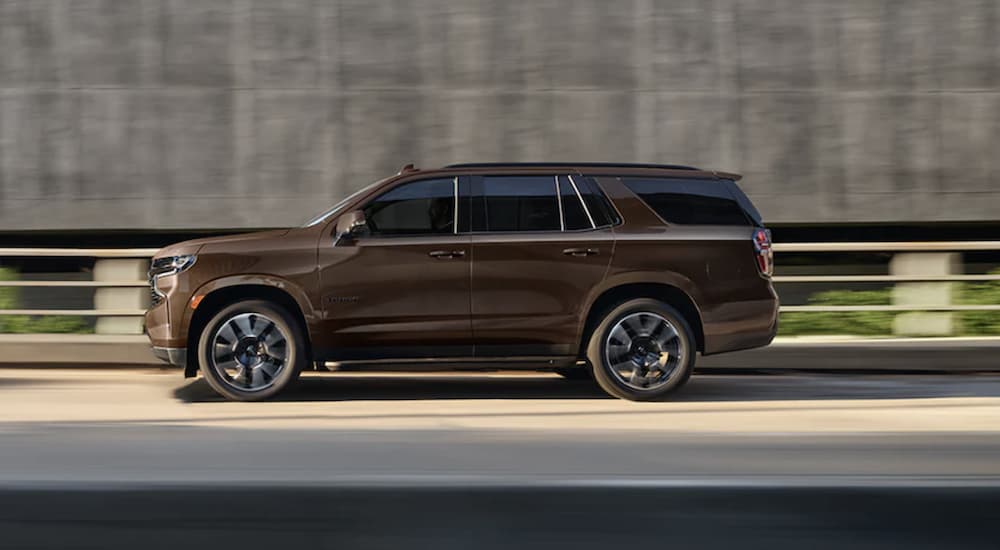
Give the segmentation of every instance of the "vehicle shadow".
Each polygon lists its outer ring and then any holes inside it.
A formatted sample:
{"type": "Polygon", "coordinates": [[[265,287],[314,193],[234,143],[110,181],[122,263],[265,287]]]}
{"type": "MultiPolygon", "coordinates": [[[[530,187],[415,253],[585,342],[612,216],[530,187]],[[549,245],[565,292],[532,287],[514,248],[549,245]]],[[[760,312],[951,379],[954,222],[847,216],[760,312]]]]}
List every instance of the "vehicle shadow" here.
{"type": "MultiPolygon", "coordinates": [[[[729,375],[700,374],[693,377],[684,388],[663,399],[670,402],[720,402],[885,399],[909,399],[959,397],[1000,397],[1000,376],[978,375],[852,375],[826,374],[729,375]]],[[[557,376],[507,374],[502,376],[483,374],[409,374],[397,376],[328,373],[321,374],[307,373],[295,385],[270,400],[283,402],[466,400],[613,400],[592,380],[567,380],[557,376]]],[[[200,378],[174,390],[175,399],[190,403],[224,401],[200,378]]]]}
{"type": "Polygon", "coordinates": [[[53,385],[59,383],[59,380],[37,378],[23,377],[12,378],[3,376],[3,372],[0,372],[0,387],[25,386],[53,385]]]}
{"type": "MultiPolygon", "coordinates": [[[[309,401],[366,401],[494,399],[611,399],[591,380],[566,380],[559,377],[520,376],[496,377],[472,374],[458,374],[453,376],[411,375],[396,377],[326,374],[318,375],[311,373],[302,376],[297,383],[270,400],[284,402],[309,401]]],[[[175,390],[175,397],[183,401],[196,402],[221,400],[202,378],[175,390]]]]}

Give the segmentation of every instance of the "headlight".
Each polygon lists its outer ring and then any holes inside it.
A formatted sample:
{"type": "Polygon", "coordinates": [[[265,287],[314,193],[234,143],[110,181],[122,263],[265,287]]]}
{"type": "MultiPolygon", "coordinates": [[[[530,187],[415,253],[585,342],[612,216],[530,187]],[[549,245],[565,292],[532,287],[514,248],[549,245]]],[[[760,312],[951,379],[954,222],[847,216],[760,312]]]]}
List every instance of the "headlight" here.
{"type": "Polygon", "coordinates": [[[196,260],[196,255],[181,255],[177,256],[173,256],[154,259],[149,272],[150,279],[154,279],[183,272],[193,266],[196,260]]]}
{"type": "Polygon", "coordinates": [[[157,282],[160,278],[180,273],[188,269],[193,266],[196,260],[196,255],[181,255],[158,258],[153,260],[148,274],[151,291],[152,306],[156,306],[161,302],[165,296],[157,289],[157,282]]]}

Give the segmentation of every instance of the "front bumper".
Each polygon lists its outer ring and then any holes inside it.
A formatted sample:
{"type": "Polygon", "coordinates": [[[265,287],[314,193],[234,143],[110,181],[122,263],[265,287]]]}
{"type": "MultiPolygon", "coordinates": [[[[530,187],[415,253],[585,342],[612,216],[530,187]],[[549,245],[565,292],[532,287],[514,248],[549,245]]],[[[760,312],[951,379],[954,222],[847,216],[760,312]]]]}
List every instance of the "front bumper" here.
{"type": "Polygon", "coordinates": [[[158,347],[154,346],[152,349],[153,353],[158,359],[179,367],[186,367],[187,359],[187,348],[178,348],[158,347]]]}

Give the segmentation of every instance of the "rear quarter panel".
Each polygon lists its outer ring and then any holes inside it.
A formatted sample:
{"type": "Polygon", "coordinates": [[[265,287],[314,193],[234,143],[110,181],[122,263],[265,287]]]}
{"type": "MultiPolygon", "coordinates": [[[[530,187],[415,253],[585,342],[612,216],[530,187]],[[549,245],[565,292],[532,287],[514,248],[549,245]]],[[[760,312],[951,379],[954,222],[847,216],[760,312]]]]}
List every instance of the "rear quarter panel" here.
{"type": "Polygon", "coordinates": [[[687,293],[700,311],[705,339],[705,355],[766,344],[772,339],[777,317],[777,300],[771,282],[759,274],[754,257],[752,238],[753,228],[749,226],[725,226],[667,225],[661,219],[616,178],[596,178],[618,208],[624,223],[616,229],[615,253],[603,289],[630,283],[655,282],[674,286],[687,293]]]}

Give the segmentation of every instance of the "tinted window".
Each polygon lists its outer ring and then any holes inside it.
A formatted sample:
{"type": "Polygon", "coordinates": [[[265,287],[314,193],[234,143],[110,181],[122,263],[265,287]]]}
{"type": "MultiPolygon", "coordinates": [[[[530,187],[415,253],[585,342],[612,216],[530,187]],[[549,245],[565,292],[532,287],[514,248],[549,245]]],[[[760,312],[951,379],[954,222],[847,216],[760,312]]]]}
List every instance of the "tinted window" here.
{"type": "Polygon", "coordinates": [[[566,230],[590,229],[592,225],[586,213],[579,197],[568,177],[564,176],[559,176],[559,188],[565,226],[566,230]]]}
{"type": "Polygon", "coordinates": [[[747,216],[722,180],[690,180],[667,178],[622,178],[625,185],[641,198],[662,218],[669,223],[682,224],[723,225],[750,225],[747,216]]]}
{"type": "Polygon", "coordinates": [[[364,209],[368,227],[373,235],[405,235],[446,234],[454,232],[455,185],[453,179],[433,179],[407,183],[392,189],[370,202],[364,209]]]}
{"type": "Polygon", "coordinates": [[[573,180],[577,185],[590,214],[597,228],[615,224],[620,221],[617,213],[610,204],[608,200],[592,178],[584,176],[585,177],[574,176],[573,180]]]}
{"type": "Polygon", "coordinates": [[[556,194],[555,176],[488,176],[482,178],[481,191],[484,204],[484,212],[485,218],[477,229],[485,229],[491,231],[543,231],[560,230],[559,206],[556,194]]]}
{"type": "Polygon", "coordinates": [[[723,180],[725,185],[746,213],[757,226],[763,227],[763,221],[760,213],[745,194],[733,180],[723,180]]]}

